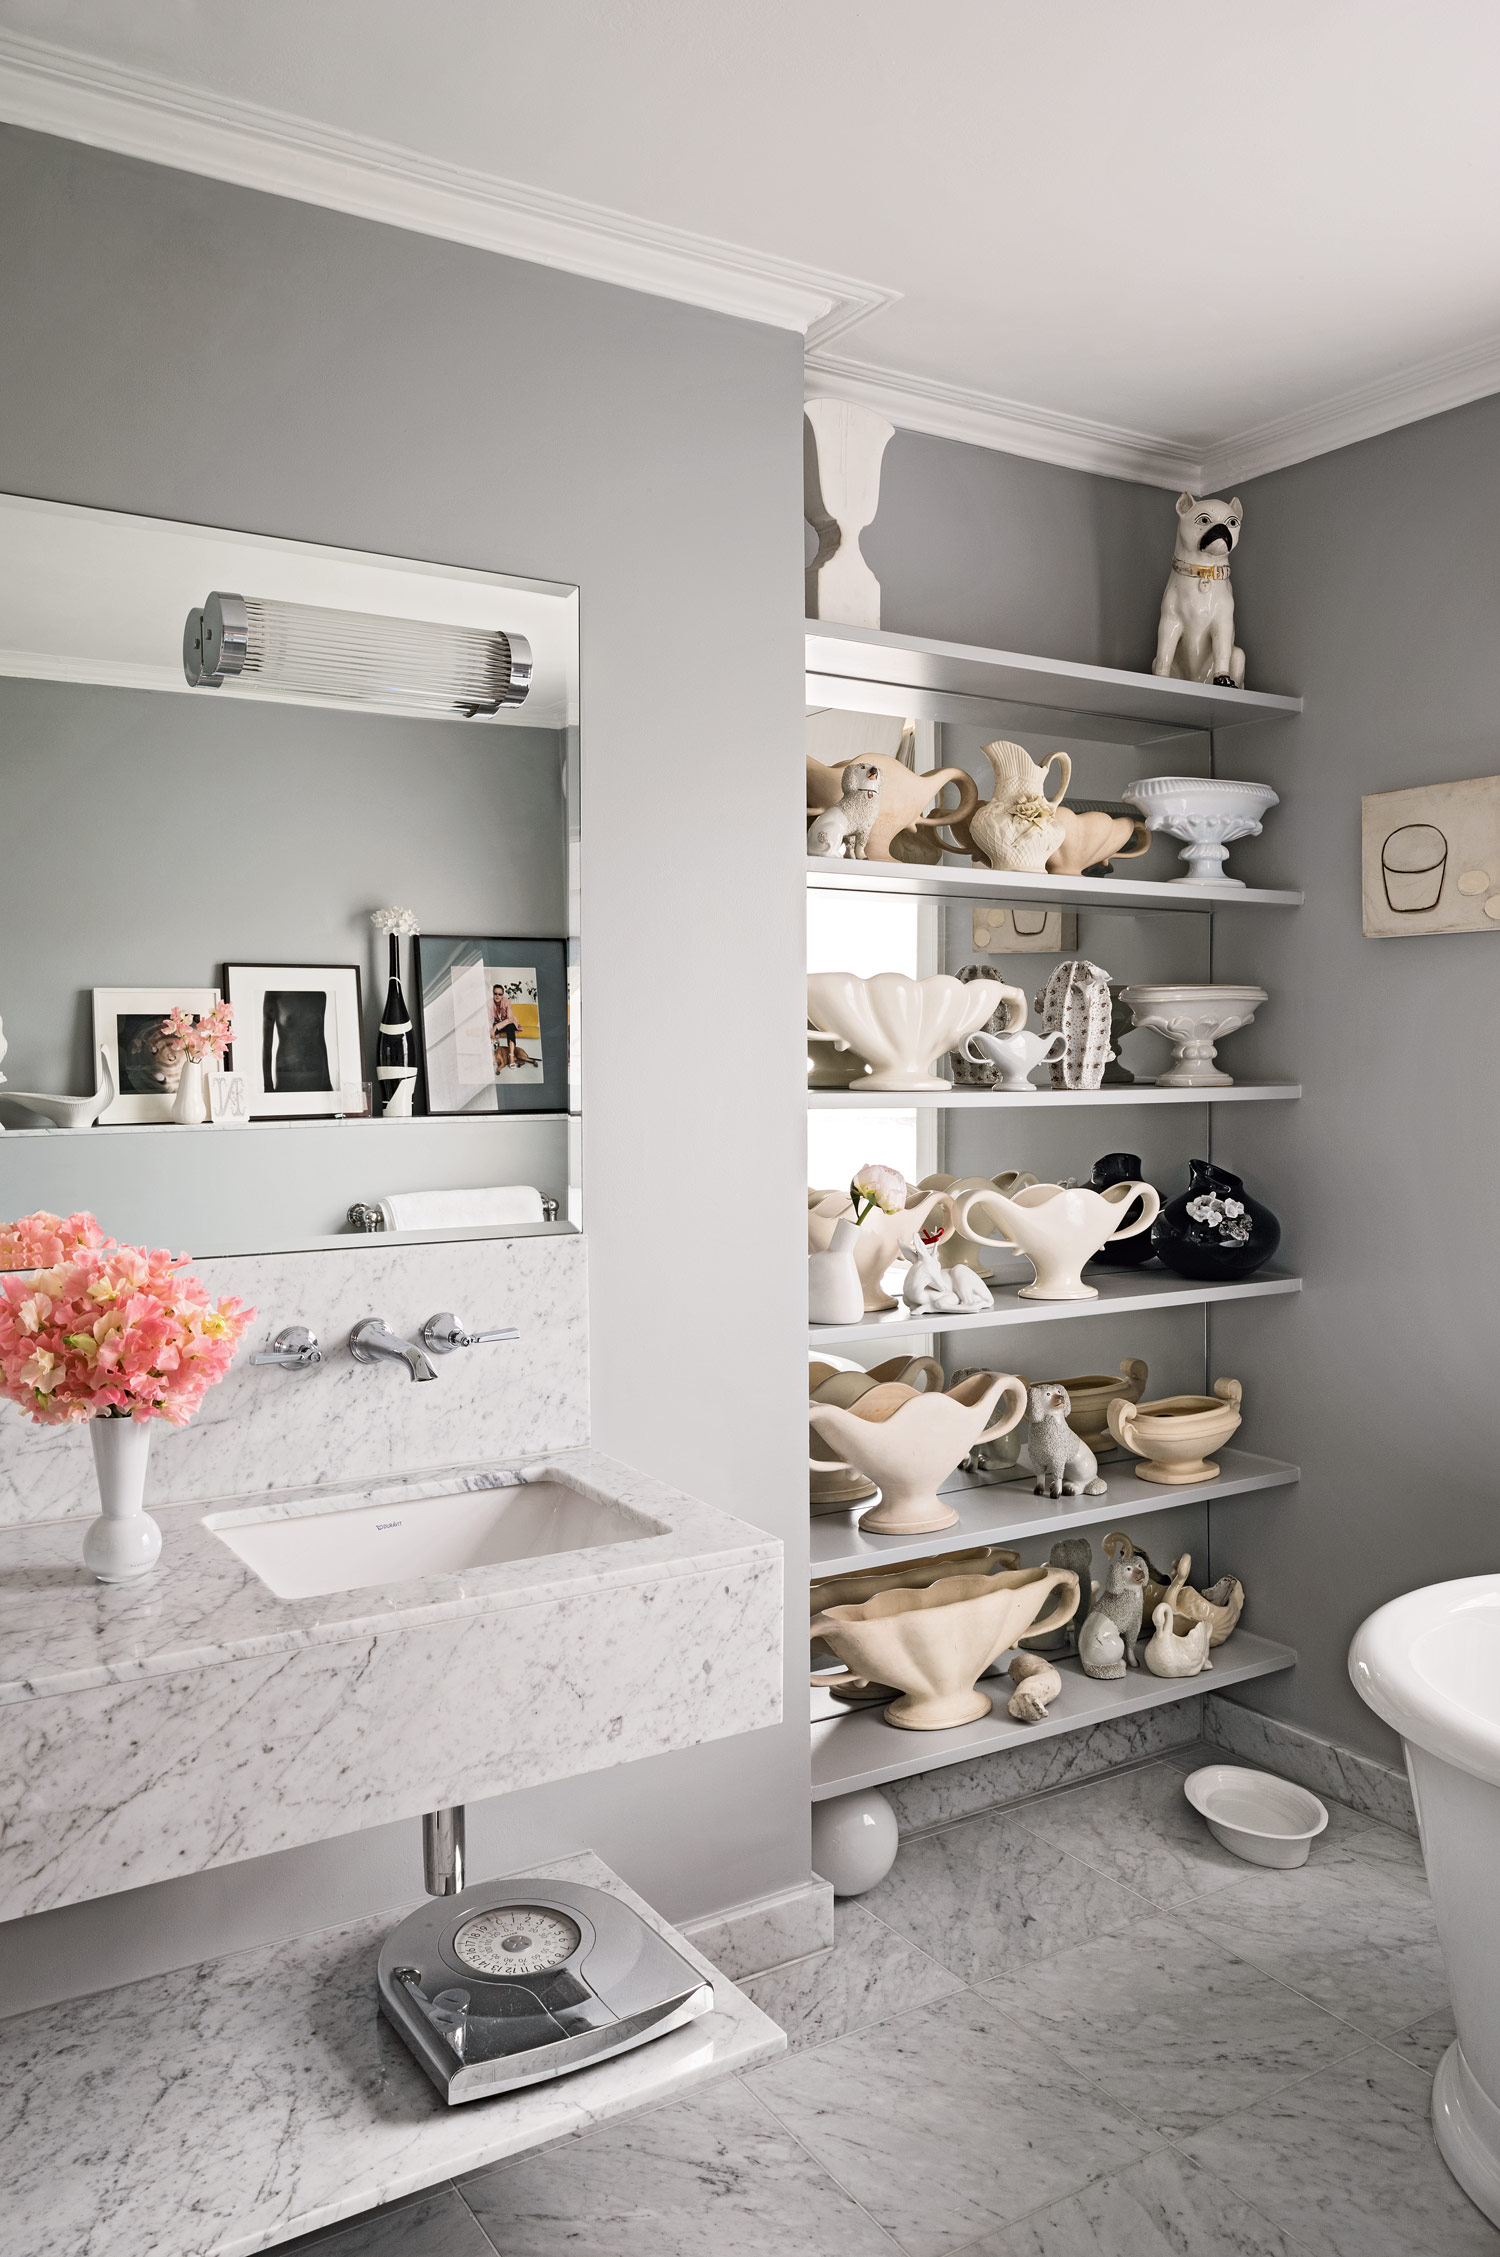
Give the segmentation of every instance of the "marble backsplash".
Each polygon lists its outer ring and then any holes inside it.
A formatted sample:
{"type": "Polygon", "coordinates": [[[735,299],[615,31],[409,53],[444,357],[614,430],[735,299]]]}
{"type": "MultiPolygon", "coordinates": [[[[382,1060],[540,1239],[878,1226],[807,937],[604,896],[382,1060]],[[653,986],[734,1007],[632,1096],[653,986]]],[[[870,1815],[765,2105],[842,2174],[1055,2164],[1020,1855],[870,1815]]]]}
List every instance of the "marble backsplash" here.
{"type": "MultiPolygon", "coordinates": [[[[574,1447],[588,1440],[587,1281],[582,1237],[569,1235],[397,1244],[373,1237],[336,1248],[197,1260],[193,1269],[213,1295],[235,1294],[258,1310],[229,1373],[186,1429],[154,1423],[147,1504],[218,1499],[297,1486],[380,1478],[574,1447]],[[473,1332],[514,1324],[521,1339],[462,1350],[439,1360],[436,1380],[417,1385],[400,1365],[357,1365],[347,1351],[348,1332],[363,1316],[379,1315],[399,1334],[414,1339],[429,1316],[450,1309],[473,1332]],[[250,1356],[285,1325],[309,1326],[323,1344],[324,1364],[306,1372],[251,1365],[250,1356]]],[[[8,1405],[0,1407],[0,1526],[96,1514],[92,1454],[86,1430],[36,1427],[8,1405]]]]}

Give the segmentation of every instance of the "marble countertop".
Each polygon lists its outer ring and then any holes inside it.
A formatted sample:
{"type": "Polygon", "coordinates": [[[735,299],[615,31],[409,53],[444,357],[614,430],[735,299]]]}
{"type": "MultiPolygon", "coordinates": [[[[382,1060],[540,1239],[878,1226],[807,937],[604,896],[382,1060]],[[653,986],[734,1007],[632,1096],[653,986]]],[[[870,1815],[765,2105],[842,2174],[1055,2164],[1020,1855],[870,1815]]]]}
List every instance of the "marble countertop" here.
{"type": "Polygon", "coordinates": [[[447,2108],[377,2008],[376,1955],[399,1915],[393,1913],[162,1975],[95,1996],[82,2016],[52,2006],[12,2018],[0,2028],[0,2131],[8,2156],[4,2248],[25,2257],[245,2257],[461,2172],[522,2153],[635,2109],[655,2105],[785,2050],[782,2030],[590,1852],[529,1869],[531,1876],[584,1882],[624,1899],[714,1985],[713,2014],[603,2063],[509,2094],[447,2108]]]}
{"type": "Polygon", "coordinates": [[[252,1657],[358,1639],[630,1584],[701,1573],[706,1566],[773,1558],[780,1545],[764,1532],[590,1449],[574,1449],[396,1483],[327,1485],[292,1492],[151,1507],[164,1536],[161,1564],[136,1585],[100,1586],[82,1565],[78,1519],[0,1529],[0,1704],[50,1697],[252,1657]],[[601,1502],[618,1504],[662,1524],[663,1531],[587,1551],[520,1560],[410,1582],[301,1599],[279,1598],[205,1524],[206,1516],[251,1507],[258,1515],[321,1512],[374,1496],[415,1503],[424,1497],[499,1487],[551,1470],[601,1502]]]}

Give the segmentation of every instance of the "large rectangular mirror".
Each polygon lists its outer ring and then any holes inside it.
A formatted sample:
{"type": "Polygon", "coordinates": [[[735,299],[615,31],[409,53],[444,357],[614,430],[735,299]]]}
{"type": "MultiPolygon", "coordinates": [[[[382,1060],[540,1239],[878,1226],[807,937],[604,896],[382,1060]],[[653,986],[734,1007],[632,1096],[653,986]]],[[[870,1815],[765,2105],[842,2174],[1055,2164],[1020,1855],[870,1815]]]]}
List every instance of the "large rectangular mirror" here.
{"type": "Polygon", "coordinates": [[[0,1226],[37,1209],[93,1212],[111,1236],[203,1255],[309,1247],[373,1226],[415,1235],[487,1227],[564,1228],[579,1219],[576,836],[578,751],[577,591],[570,587],[0,496],[0,1030],[0,1226]],[[233,1009],[233,1045],[217,1065],[194,1030],[219,1000],[233,1009]],[[409,1038],[389,1015],[392,925],[409,1038]],[[207,605],[207,640],[189,624],[207,605]],[[200,1094],[214,1119],[191,1121],[200,1094]]]}

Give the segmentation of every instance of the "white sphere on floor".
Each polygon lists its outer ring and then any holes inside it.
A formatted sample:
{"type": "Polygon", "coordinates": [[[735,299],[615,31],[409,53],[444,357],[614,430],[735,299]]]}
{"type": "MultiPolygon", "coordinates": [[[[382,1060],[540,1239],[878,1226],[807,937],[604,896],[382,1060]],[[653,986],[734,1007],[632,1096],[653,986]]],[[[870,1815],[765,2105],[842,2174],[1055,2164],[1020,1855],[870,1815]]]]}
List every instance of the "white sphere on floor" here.
{"type": "Polygon", "coordinates": [[[859,1896],[874,1887],[890,1871],[898,1849],[898,1829],[895,1814],[885,1795],[872,1788],[816,1803],[812,1811],[812,1863],[815,1872],[832,1885],[836,1897],[859,1896]]]}

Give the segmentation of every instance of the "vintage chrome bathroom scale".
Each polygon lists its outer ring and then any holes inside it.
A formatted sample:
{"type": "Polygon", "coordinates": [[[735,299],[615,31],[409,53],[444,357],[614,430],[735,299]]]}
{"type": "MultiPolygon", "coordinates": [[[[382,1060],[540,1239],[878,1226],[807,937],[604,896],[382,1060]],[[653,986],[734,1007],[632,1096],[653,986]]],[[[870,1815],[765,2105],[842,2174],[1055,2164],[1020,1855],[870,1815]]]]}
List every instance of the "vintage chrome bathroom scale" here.
{"type": "Polygon", "coordinates": [[[633,2048],[712,2011],[712,1984],[626,1904],[595,1888],[573,1883],[523,1880],[483,1883],[423,1906],[392,1932],[379,1955],[378,1980],[381,2007],[447,2101],[453,2105],[547,2080],[633,2048]]]}

